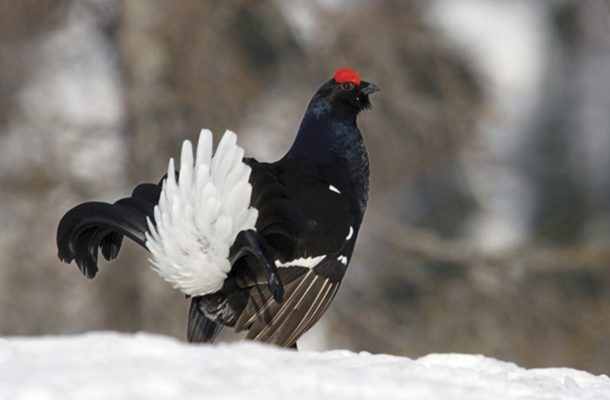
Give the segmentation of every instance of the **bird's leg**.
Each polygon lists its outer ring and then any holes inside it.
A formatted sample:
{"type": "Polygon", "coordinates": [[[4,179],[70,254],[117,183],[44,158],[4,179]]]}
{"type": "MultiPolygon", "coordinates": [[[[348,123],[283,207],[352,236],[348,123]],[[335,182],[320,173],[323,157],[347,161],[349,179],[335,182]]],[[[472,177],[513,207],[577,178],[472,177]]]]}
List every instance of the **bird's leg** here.
{"type": "Polygon", "coordinates": [[[268,246],[264,238],[259,235],[255,230],[247,230],[239,232],[231,249],[230,261],[232,265],[240,258],[245,255],[251,255],[259,261],[268,279],[268,286],[276,302],[281,303],[283,302],[284,287],[281,281],[277,267],[271,256],[268,246]]]}

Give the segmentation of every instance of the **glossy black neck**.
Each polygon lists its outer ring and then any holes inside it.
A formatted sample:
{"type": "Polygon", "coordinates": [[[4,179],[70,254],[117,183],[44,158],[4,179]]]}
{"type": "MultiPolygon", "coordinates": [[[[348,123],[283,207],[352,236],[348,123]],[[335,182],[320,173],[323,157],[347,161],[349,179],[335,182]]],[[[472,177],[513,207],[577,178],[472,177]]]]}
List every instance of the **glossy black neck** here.
{"type": "Polygon", "coordinates": [[[302,122],[298,131],[297,136],[291,148],[285,156],[286,159],[315,161],[323,163],[327,162],[331,162],[339,156],[343,156],[346,149],[353,147],[354,143],[362,142],[362,138],[359,130],[356,124],[356,113],[350,114],[327,112],[322,115],[318,114],[318,110],[309,108],[302,122]]]}
{"type": "Polygon", "coordinates": [[[321,118],[308,110],[301,125],[294,143],[291,148],[281,161],[288,162],[304,167],[302,171],[309,170],[317,174],[341,189],[341,182],[349,183],[345,188],[355,191],[351,194],[356,201],[360,211],[360,219],[365,210],[368,199],[368,192],[369,164],[368,157],[362,136],[356,124],[356,112],[351,119],[341,118],[333,118],[327,115],[321,118]]]}

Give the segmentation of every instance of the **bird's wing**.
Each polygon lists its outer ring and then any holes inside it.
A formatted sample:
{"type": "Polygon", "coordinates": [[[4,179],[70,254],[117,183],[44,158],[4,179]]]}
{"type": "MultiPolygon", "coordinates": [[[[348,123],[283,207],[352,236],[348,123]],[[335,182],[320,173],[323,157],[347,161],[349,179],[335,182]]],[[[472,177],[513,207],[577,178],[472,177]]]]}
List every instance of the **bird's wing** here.
{"type": "MultiPolygon", "coordinates": [[[[277,251],[274,255],[277,268],[284,287],[284,302],[275,302],[266,285],[255,285],[251,287],[248,303],[237,322],[235,327],[236,331],[248,330],[247,338],[286,347],[293,345],[302,335],[318,321],[330,304],[338,290],[353,250],[356,236],[357,224],[349,218],[349,210],[344,197],[338,189],[321,180],[306,176],[295,177],[284,171],[285,184],[281,175],[277,182],[281,188],[274,189],[271,193],[275,196],[280,189],[290,194],[285,196],[285,206],[297,210],[290,214],[285,212],[259,213],[258,232],[265,232],[265,226],[273,226],[277,216],[281,216],[279,225],[285,230],[292,228],[294,232],[280,236],[289,239],[290,246],[285,246],[289,251],[277,251]]],[[[275,250],[283,242],[270,240],[270,247],[275,250]]],[[[263,192],[261,196],[274,197],[263,192]]],[[[276,164],[273,168],[283,168],[276,164]]],[[[271,177],[264,180],[271,181],[271,177]]]]}
{"type": "Polygon", "coordinates": [[[250,158],[243,161],[251,167],[250,183],[252,188],[251,206],[259,210],[255,228],[259,235],[263,237],[269,246],[286,259],[291,259],[296,249],[298,241],[302,238],[305,228],[305,220],[298,206],[290,199],[285,184],[279,180],[279,172],[274,164],[260,163],[254,159],[250,158]]]}
{"type": "Polygon", "coordinates": [[[284,347],[288,347],[292,345],[309,329],[319,320],[334,298],[339,288],[341,279],[337,279],[336,270],[345,271],[345,266],[339,258],[332,256],[325,256],[315,267],[294,265],[279,268],[280,276],[284,285],[284,302],[280,304],[274,301],[271,294],[266,286],[256,286],[251,289],[249,302],[236,325],[236,331],[248,329],[247,338],[284,347]],[[326,271],[334,271],[328,275],[326,271]]]}
{"type": "Polygon", "coordinates": [[[79,268],[87,278],[93,278],[98,270],[98,248],[102,251],[102,255],[109,261],[116,257],[120,249],[124,235],[128,237],[145,248],[146,239],[145,234],[148,230],[147,217],[152,218],[154,207],[158,200],[161,188],[158,184],[142,184],[135,188],[130,197],[122,199],[113,204],[98,202],[90,202],[81,204],[68,211],[61,220],[58,226],[57,235],[58,257],[64,262],[69,263],[75,260],[79,268]]]}

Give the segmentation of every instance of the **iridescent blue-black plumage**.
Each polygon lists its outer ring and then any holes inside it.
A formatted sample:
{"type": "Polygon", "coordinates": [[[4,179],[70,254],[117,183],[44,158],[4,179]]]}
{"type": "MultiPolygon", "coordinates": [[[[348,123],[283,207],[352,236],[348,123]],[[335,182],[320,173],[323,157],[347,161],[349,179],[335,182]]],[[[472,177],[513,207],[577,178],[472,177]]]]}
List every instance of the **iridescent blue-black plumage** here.
{"type": "MultiPolygon", "coordinates": [[[[369,95],[379,89],[374,85],[360,80],[355,72],[347,69],[337,71],[334,77],[320,87],[311,100],[292,146],[285,156],[275,163],[262,163],[252,159],[243,159],[252,169],[249,181],[252,186],[251,205],[259,212],[254,230],[240,232],[230,250],[231,269],[221,289],[214,293],[192,298],[189,316],[188,339],[195,342],[212,342],[224,326],[234,327],[236,331],[247,330],[247,338],[286,347],[294,346],[296,342],[323,314],[336,294],[352,255],[368,198],[369,159],[355,119],[361,111],[370,108],[369,95]]],[[[74,260],[86,276],[92,278],[97,271],[97,253],[99,248],[106,259],[111,260],[117,256],[123,237],[127,236],[146,247],[146,218],[154,219],[153,210],[159,199],[161,185],[144,184],[135,189],[131,196],[112,205],[103,203],[85,203],[69,211],[60,222],[57,239],[60,259],[68,263],[74,260]]]]}

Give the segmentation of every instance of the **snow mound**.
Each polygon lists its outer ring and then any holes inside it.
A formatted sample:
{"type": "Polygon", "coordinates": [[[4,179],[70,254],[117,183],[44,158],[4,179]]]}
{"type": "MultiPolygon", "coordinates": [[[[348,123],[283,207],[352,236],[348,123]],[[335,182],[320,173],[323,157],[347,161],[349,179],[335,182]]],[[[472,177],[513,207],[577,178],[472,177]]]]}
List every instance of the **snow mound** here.
{"type": "Polygon", "coordinates": [[[91,333],[80,336],[16,338],[0,339],[0,398],[7,400],[96,399],[263,399],[267,400],[280,399],[469,399],[610,399],[610,378],[567,368],[527,370],[512,364],[477,355],[447,354],[434,354],[415,360],[396,356],[334,351],[320,353],[291,351],[251,342],[214,345],[188,345],[171,338],[146,334],[91,333]]]}

